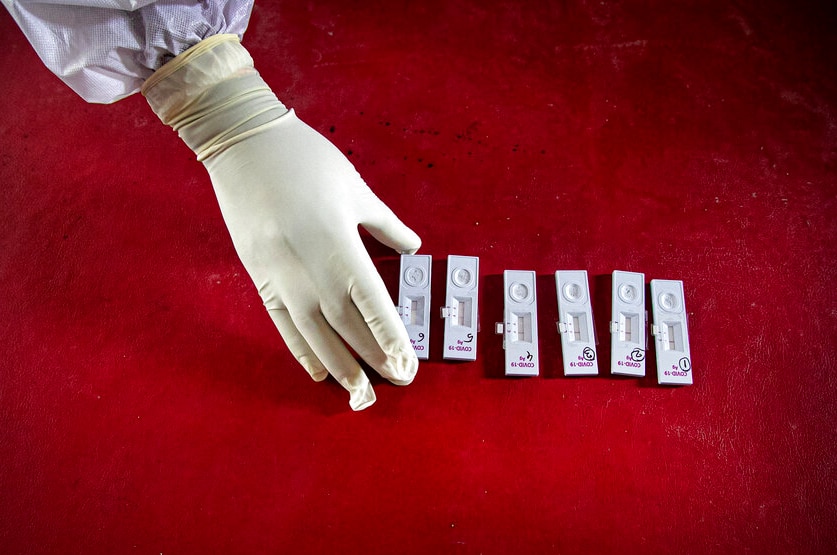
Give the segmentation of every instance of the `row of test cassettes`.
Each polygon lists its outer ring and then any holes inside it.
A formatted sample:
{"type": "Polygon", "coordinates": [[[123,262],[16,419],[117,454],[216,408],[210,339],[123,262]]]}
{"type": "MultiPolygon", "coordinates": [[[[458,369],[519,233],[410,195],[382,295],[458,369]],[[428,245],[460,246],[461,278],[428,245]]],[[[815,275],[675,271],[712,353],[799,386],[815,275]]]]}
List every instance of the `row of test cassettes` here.
{"type": "MultiPolygon", "coordinates": [[[[539,374],[536,275],[534,271],[505,270],[504,275],[504,322],[496,324],[495,332],[502,335],[505,354],[505,376],[535,376],[539,374]]],[[[677,280],[651,280],[650,289],[653,320],[650,331],[655,338],[658,383],[669,385],[692,385],[692,376],[683,283],[677,280]]],[[[598,375],[599,369],[587,271],[581,270],[555,272],[559,318],[557,326],[561,339],[565,376],[598,375]]],[[[611,374],[645,377],[646,332],[645,275],[637,272],[614,271],[612,288],[611,349],[611,374]]],[[[441,315],[444,320],[444,358],[452,360],[477,360],[479,261],[478,257],[450,255],[448,259],[446,295],[441,315]]],[[[419,359],[429,359],[431,255],[401,255],[398,310],[419,359]]]]}

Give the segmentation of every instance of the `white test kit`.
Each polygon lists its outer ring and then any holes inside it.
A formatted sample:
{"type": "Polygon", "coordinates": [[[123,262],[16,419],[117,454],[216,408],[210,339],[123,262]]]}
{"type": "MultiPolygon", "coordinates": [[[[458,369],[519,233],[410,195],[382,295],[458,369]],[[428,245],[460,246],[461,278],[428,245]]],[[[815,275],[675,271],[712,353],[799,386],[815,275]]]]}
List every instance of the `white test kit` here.
{"type": "Polygon", "coordinates": [[[504,275],[504,323],[496,323],[496,332],[503,335],[503,345],[505,352],[505,376],[537,376],[539,372],[536,289],[536,275],[534,271],[505,270],[504,275]]]}
{"type": "Polygon", "coordinates": [[[477,334],[479,330],[478,313],[478,293],[479,261],[478,257],[467,256],[449,255],[447,269],[446,304],[441,310],[441,316],[445,319],[444,330],[444,344],[443,359],[475,361],[477,354],[477,334]]]}
{"type": "Polygon", "coordinates": [[[641,377],[645,377],[646,338],[645,277],[643,273],[621,271],[615,270],[612,275],[612,309],[610,326],[611,340],[611,374],[641,377]]]}
{"type": "Polygon", "coordinates": [[[565,376],[598,375],[598,368],[592,312],[587,273],[585,269],[577,271],[559,271],[555,273],[559,317],[558,328],[561,338],[564,372],[565,376]]]}
{"type": "Polygon", "coordinates": [[[401,255],[398,311],[406,327],[411,342],[418,358],[424,360],[429,359],[429,337],[430,293],[432,256],[428,255],[401,255]]]}
{"type": "Polygon", "coordinates": [[[693,383],[687,323],[687,315],[685,307],[683,282],[678,280],[651,280],[650,284],[653,318],[652,333],[655,337],[658,383],[666,385],[689,385],[693,383]]]}

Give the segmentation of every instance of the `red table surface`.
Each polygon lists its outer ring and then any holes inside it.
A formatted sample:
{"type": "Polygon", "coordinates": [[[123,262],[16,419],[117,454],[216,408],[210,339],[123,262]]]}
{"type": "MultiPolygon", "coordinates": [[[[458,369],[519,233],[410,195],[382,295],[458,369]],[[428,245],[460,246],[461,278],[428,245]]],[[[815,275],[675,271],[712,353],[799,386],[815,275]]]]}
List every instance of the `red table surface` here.
{"type": "MultiPolygon", "coordinates": [[[[172,131],[160,124],[139,94],[110,106],[87,105],[46,70],[5,11],[0,9],[0,137],[0,553],[228,553],[833,553],[837,548],[837,291],[837,86],[837,24],[830,3],[765,1],[638,2],[258,2],[244,40],[262,74],[283,101],[345,152],[378,195],[424,239],[421,252],[434,256],[432,354],[410,387],[399,388],[373,377],[379,401],[361,414],[349,411],[348,396],[336,382],[313,383],[285,348],[233,249],[204,169],[172,131]],[[617,268],[685,282],[695,385],[678,388],[657,386],[652,353],[644,380],[609,376],[610,273],[617,268]],[[522,380],[502,377],[503,348],[492,324],[502,318],[502,270],[530,269],[538,272],[541,376],[522,380]],[[553,272],[584,268],[590,273],[602,371],[598,378],[563,377],[553,272]],[[477,363],[443,363],[441,305],[447,254],[477,255],[481,265],[481,329],[477,363]]],[[[397,287],[398,257],[370,241],[369,249],[394,296],[397,287]]]]}

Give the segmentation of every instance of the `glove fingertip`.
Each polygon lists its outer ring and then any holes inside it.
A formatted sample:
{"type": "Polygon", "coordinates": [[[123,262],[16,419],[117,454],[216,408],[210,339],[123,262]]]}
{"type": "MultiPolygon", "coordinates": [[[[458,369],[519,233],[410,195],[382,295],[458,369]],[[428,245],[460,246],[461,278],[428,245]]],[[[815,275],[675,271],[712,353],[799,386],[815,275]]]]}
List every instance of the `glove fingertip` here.
{"type": "Polygon", "coordinates": [[[418,235],[413,232],[409,228],[407,230],[415,237],[408,241],[402,244],[405,246],[397,251],[401,254],[414,254],[418,251],[422,244],[421,240],[418,235]]]}
{"type": "Polygon", "coordinates": [[[365,409],[375,403],[376,399],[375,393],[370,383],[367,380],[366,383],[354,390],[350,392],[350,406],[353,411],[360,411],[365,409]]]}
{"type": "Polygon", "coordinates": [[[384,205],[379,201],[381,208],[380,213],[374,218],[361,222],[361,225],[380,242],[392,248],[399,253],[408,254],[414,253],[418,250],[422,243],[420,237],[411,229],[402,222],[384,205]]]}
{"type": "Polygon", "coordinates": [[[396,385],[403,386],[409,385],[414,379],[418,370],[419,362],[415,352],[410,346],[409,350],[401,350],[396,353],[389,354],[384,370],[380,373],[392,383],[396,385]]]}
{"type": "Polygon", "coordinates": [[[305,364],[302,365],[309,374],[313,381],[317,382],[321,382],[325,380],[328,376],[328,372],[325,368],[321,368],[311,367],[305,364]]]}

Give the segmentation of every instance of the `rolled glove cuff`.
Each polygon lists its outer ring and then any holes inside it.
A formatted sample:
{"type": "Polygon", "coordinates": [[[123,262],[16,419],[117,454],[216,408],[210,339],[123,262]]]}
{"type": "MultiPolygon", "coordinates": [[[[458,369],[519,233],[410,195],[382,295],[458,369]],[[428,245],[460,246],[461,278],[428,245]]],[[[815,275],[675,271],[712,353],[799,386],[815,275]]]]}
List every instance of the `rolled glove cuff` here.
{"type": "Polygon", "coordinates": [[[255,69],[252,58],[235,35],[215,35],[204,40],[178,56],[155,72],[144,84],[141,90],[152,109],[164,123],[176,130],[201,161],[221,151],[248,136],[259,132],[289,111],[277,98],[255,69]]]}

